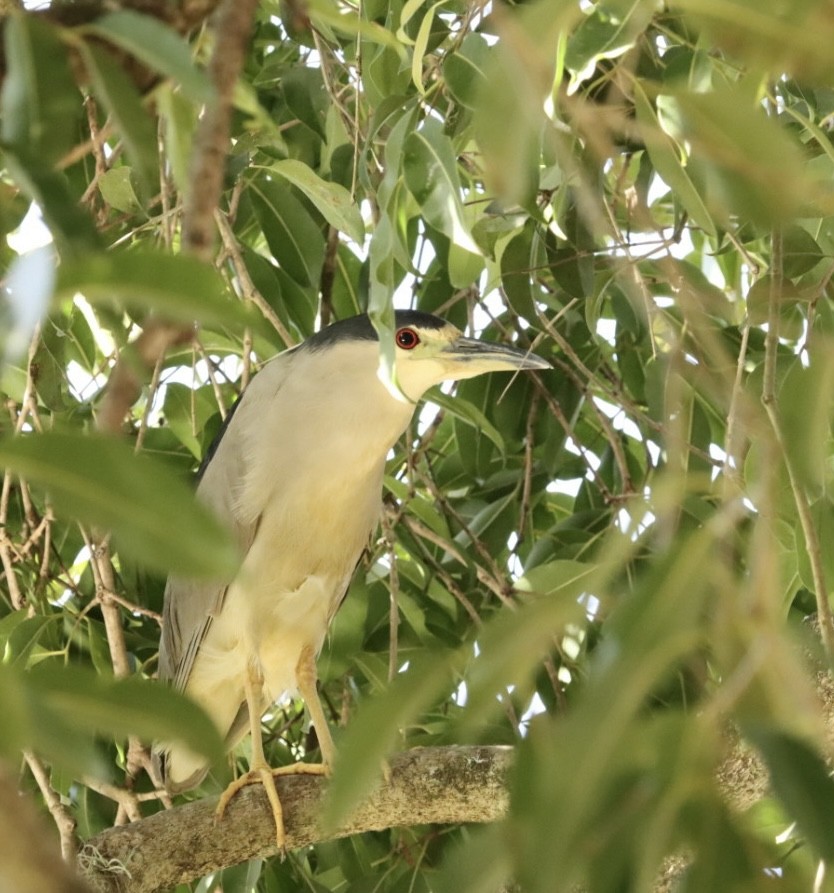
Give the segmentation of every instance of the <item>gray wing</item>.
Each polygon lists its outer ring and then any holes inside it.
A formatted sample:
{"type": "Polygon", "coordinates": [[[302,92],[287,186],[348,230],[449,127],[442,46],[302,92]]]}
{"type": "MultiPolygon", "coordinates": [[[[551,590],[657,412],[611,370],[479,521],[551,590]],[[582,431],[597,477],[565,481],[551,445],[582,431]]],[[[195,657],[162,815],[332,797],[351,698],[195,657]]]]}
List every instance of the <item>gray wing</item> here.
{"type": "MultiPolygon", "coordinates": [[[[258,430],[259,418],[280,389],[292,360],[293,351],[287,351],[268,362],[252,381],[229,415],[200,468],[197,495],[230,529],[244,558],[256,536],[263,506],[242,506],[239,499],[248,471],[247,459],[250,453],[247,442],[252,432],[258,430]]],[[[185,690],[197,655],[214,616],[221,610],[227,589],[233,579],[193,580],[172,575],[168,580],[164,596],[163,623],[159,657],[159,678],[169,680],[179,690],[185,690]]]]}

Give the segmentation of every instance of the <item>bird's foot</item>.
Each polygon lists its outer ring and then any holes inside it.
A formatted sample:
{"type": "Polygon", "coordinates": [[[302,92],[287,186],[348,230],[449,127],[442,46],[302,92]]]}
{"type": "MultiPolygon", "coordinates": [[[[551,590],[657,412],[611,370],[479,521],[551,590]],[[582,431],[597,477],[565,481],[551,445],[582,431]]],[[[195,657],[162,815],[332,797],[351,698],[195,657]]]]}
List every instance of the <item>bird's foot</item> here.
{"type": "Polygon", "coordinates": [[[245,774],[231,782],[220,796],[215,812],[215,821],[222,819],[230,801],[242,788],[252,784],[262,784],[268,798],[276,827],[276,844],[283,857],[286,851],[286,833],[282,806],[275,782],[276,777],[281,776],[305,774],[323,776],[330,776],[330,767],[323,763],[307,763],[301,762],[275,768],[266,765],[253,767],[245,774]]]}

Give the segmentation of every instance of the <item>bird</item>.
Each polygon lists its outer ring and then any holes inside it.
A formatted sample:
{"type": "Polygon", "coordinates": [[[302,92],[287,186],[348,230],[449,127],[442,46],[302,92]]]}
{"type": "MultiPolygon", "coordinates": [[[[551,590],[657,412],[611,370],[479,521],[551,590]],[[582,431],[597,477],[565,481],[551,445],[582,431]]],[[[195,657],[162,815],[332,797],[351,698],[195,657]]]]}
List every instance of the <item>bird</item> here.
{"type": "MultiPolygon", "coordinates": [[[[328,774],[337,755],[317,691],[316,657],[380,518],[384,469],[389,451],[408,427],[419,401],[431,386],[495,371],[544,370],[551,365],[541,357],[508,345],[465,337],[457,327],[435,315],[415,310],[397,310],[394,331],[396,387],[379,374],[379,337],[367,314],[335,322],[266,362],[234,405],[198,471],[197,496],[230,530],[243,558],[237,571],[227,579],[202,580],[170,575],[165,588],[158,676],[198,703],[211,718],[229,751],[250,733],[252,754],[248,772],[233,781],[221,795],[216,814],[220,817],[235,794],[247,784],[262,783],[272,808],[279,851],[284,851],[286,835],[275,778],[283,774],[328,774]],[[296,693],[304,700],[320,746],[322,761],[272,768],[265,759],[261,734],[262,715],[274,702],[296,693]]],[[[211,769],[204,757],[176,741],[157,745],[154,755],[166,789],[173,795],[197,786],[211,769]]]]}

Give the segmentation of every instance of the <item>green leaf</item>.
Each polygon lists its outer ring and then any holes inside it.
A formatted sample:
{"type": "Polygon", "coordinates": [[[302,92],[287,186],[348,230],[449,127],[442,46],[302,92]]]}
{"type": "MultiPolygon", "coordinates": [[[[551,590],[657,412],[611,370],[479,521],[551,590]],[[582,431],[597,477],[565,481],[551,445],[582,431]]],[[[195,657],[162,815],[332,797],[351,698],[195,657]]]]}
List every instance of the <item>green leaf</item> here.
{"type": "Polygon", "coordinates": [[[740,86],[722,88],[703,94],[681,91],[659,97],[665,127],[674,131],[673,136],[690,142],[692,149],[691,160],[697,162],[701,176],[705,179],[707,204],[723,216],[737,214],[768,227],[795,214],[803,201],[809,198],[809,183],[804,174],[805,161],[800,146],[793,136],[773,118],[765,114],[757,98],[749,96],[740,86]]]}
{"type": "Polygon", "coordinates": [[[743,727],[744,734],[760,752],[768,768],[772,789],[788,812],[796,821],[802,833],[820,857],[827,862],[834,860],[834,840],[830,833],[830,818],[834,811],[834,782],[825,763],[814,748],[804,741],[778,728],[753,724],[743,727]]]}
{"type": "Polygon", "coordinates": [[[11,760],[19,758],[20,750],[31,750],[46,758],[53,766],[77,777],[90,773],[102,776],[108,775],[93,742],[94,736],[105,735],[120,737],[136,735],[148,741],[157,739],[178,740],[214,761],[222,757],[223,745],[213,724],[198,706],[183,695],[158,683],[136,677],[121,679],[103,677],[88,669],[51,660],[40,664],[30,672],[22,672],[16,667],[0,666],[0,710],[5,720],[0,726],[0,753],[11,760]]]}
{"type": "Polygon", "coordinates": [[[316,174],[311,168],[299,161],[287,158],[272,165],[271,170],[279,174],[304,193],[332,226],[343,232],[359,245],[364,243],[365,229],[361,215],[348,190],[339,184],[325,181],[316,174]]]}
{"type": "Polygon", "coordinates": [[[177,740],[213,761],[222,759],[224,747],[214,724],[194,702],[165,684],[135,676],[121,679],[108,679],[84,668],[73,666],[57,666],[53,661],[40,665],[31,671],[31,683],[34,694],[49,711],[70,726],[90,734],[106,734],[118,737],[136,735],[145,740],[177,740]]]}
{"type": "Polygon", "coordinates": [[[376,22],[363,18],[366,14],[363,6],[361,16],[351,8],[340,7],[327,2],[327,0],[309,0],[308,6],[309,14],[313,22],[324,23],[335,31],[351,37],[360,36],[364,41],[386,47],[396,52],[402,60],[405,56],[404,47],[396,38],[394,33],[376,22]]]}
{"type": "Polygon", "coordinates": [[[42,19],[30,15],[13,13],[4,18],[5,74],[0,99],[0,138],[2,142],[40,160],[47,169],[72,148],[76,141],[81,97],[74,80],[67,56],[67,51],[55,28],[42,19]]]}
{"type": "Polygon", "coordinates": [[[48,492],[59,512],[84,522],[112,531],[120,548],[140,562],[163,571],[172,570],[194,576],[227,578],[237,566],[237,554],[228,534],[208,510],[197,502],[191,489],[165,465],[142,454],[136,454],[128,443],[112,437],[51,432],[0,439],[0,464],[48,492]]]}
{"type": "Polygon", "coordinates": [[[15,664],[25,667],[31,654],[49,627],[61,621],[60,614],[54,614],[27,616],[28,611],[21,610],[12,613],[0,620],[0,643],[2,643],[2,654],[0,654],[0,662],[4,664],[15,664]]]}
{"type": "Polygon", "coordinates": [[[782,234],[782,248],[783,252],[782,265],[783,276],[793,279],[799,277],[813,269],[824,256],[822,248],[806,229],[798,225],[794,225],[786,228],[782,234]]]}
{"type": "Polygon", "coordinates": [[[131,168],[124,166],[118,166],[104,172],[98,179],[99,190],[106,203],[115,209],[127,213],[135,213],[143,210],[143,206],[135,192],[131,178],[131,168]]]}
{"type": "MultiPolygon", "coordinates": [[[[435,13],[438,8],[444,6],[447,0],[440,0],[430,6],[423,16],[413,45],[411,64],[411,71],[412,81],[420,94],[425,95],[426,91],[423,82],[423,62],[427,52],[428,43],[431,36],[435,13]]],[[[403,33],[401,28],[397,36],[403,33]]]]}
{"type": "Polygon", "coordinates": [[[320,70],[307,67],[293,67],[283,75],[281,81],[281,88],[287,108],[291,114],[299,120],[322,140],[326,139],[325,120],[329,101],[322,75],[320,70]]]}
{"type": "Polygon", "coordinates": [[[173,255],[144,249],[90,254],[62,264],[59,269],[56,296],[60,299],[69,299],[76,293],[82,293],[89,301],[110,304],[114,302],[133,303],[158,312],[169,318],[188,322],[196,320],[206,324],[237,326],[244,322],[246,315],[242,305],[230,297],[223,279],[213,267],[189,255],[173,255]]]}
{"type": "Polygon", "coordinates": [[[150,68],[171,79],[189,99],[198,104],[208,103],[214,95],[213,86],[204,71],[195,66],[189,44],[169,26],[158,19],[132,10],[125,9],[108,13],[77,30],[84,35],[95,35],[122,48],[150,68]]]}
{"type": "Polygon", "coordinates": [[[635,82],[634,97],[636,114],[648,155],[656,171],[672,190],[674,194],[695,222],[710,235],[715,237],[717,233],[714,222],[696,187],[691,180],[684,166],[682,151],[664,130],[640,82],[635,82]]]}
{"type": "Polygon", "coordinates": [[[573,593],[577,595],[581,594],[588,585],[588,579],[595,567],[584,562],[573,560],[556,560],[542,565],[538,565],[525,572],[516,585],[519,591],[551,596],[558,594],[573,593]]]}
{"type": "MultiPolygon", "coordinates": [[[[834,536],[834,503],[824,495],[810,505],[810,510],[820,549],[820,559],[826,588],[829,593],[834,589],[834,555],[828,546],[834,536]]],[[[803,585],[811,592],[815,593],[817,589],[805,534],[798,520],[794,524],[794,546],[798,573],[803,585]]]]}
{"type": "MultiPolygon", "coordinates": [[[[798,359],[787,369],[779,388],[777,403],[785,449],[801,481],[815,492],[823,492],[830,473],[832,416],[831,407],[834,400],[834,347],[828,339],[820,338],[807,365],[798,359]]],[[[834,550],[825,549],[830,555],[834,550]]]]}
{"type": "Polygon", "coordinates": [[[185,191],[188,186],[188,177],[193,137],[197,121],[197,111],[192,103],[187,100],[170,84],[163,84],[155,90],[156,103],[163,123],[163,130],[167,155],[174,181],[180,191],[185,191]]]}
{"type": "Polygon", "coordinates": [[[163,413],[166,423],[183,445],[189,449],[195,458],[200,459],[202,455],[202,449],[196,433],[204,429],[205,424],[217,409],[210,386],[196,389],[174,381],[166,385],[163,413]]]}
{"type": "Polygon", "coordinates": [[[584,611],[578,597],[585,591],[594,570],[593,566],[575,561],[555,561],[531,570],[516,586],[523,593],[529,586],[536,595],[521,603],[516,611],[502,611],[485,626],[478,636],[479,654],[467,675],[468,695],[463,727],[471,728],[485,721],[501,705],[497,697],[510,686],[525,687],[568,623],[581,623],[584,611]]]}
{"type": "Polygon", "coordinates": [[[486,68],[490,51],[487,41],[480,34],[468,33],[457,51],[446,55],[443,64],[443,77],[452,95],[456,101],[468,108],[474,108],[479,90],[483,89],[487,83],[486,68]]]}
{"type": "Polygon", "coordinates": [[[803,81],[828,83],[834,72],[834,60],[830,51],[834,36],[834,22],[826,5],[812,0],[797,0],[785,6],[775,3],[761,3],[756,0],[722,0],[718,2],[704,2],[700,0],[676,0],[676,6],[685,11],[697,27],[703,27],[713,41],[734,55],[750,62],[755,69],[769,72],[778,77],[783,77],[787,71],[803,81]]]}
{"type": "MultiPolygon", "coordinates": [[[[447,270],[450,283],[455,289],[463,289],[472,286],[478,279],[484,269],[485,262],[480,253],[476,254],[454,243],[449,243],[447,270]]],[[[467,231],[470,231],[467,224],[467,231]]]]}
{"type": "Polygon", "coordinates": [[[560,51],[575,22],[584,18],[578,4],[526,3],[513,18],[514,39],[500,41],[491,54],[482,86],[477,95],[474,123],[475,136],[484,156],[488,186],[505,205],[525,204],[532,199],[539,185],[539,168],[542,133],[549,127],[544,110],[545,103],[554,87],[560,51]]]}
{"type": "Polygon", "coordinates": [[[451,141],[443,132],[442,124],[431,118],[417,131],[410,134],[405,140],[402,164],[404,177],[408,188],[420,204],[426,219],[430,224],[450,238],[453,243],[479,256],[481,252],[469,232],[465,222],[455,156],[451,141]]]}
{"type": "Polygon", "coordinates": [[[80,43],[79,47],[95,96],[110,115],[124,144],[127,155],[135,172],[138,186],[144,196],[150,196],[159,180],[158,166],[157,126],[145,107],[135,86],[124,70],[107,51],[90,43],[80,43]]]}
{"type": "Polygon", "coordinates": [[[489,438],[495,445],[502,455],[506,455],[506,443],[500,432],[489,420],[483,412],[471,402],[458,396],[451,397],[438,389],[433,389],[429,394],[427,399],[441,407],[448,413],[466,423],[489,438]]]}
{"type": "Polygon", "coordinates": [[[26,195],[38,204],[42,211],[44,219],[63,256],[70,256],[100,247],[101,242],[92,220],[88,213],[78,205],[77,197],[72,194],[66,177],[62,174],[46,168],[42,160],[22,149],[9,148],[3,153],[6,166],[10,174],[26,195]]]}
{"type": "Polygon", "coordinates": [[[609,4],[602,5],[592,10],[572,33],[567,43],[565,58],[565,66],[572,71],[582,72],[591,61],[619,56],[632,45],[637,37],[644,29],[652,13],[651,6],[639,0],[630,0],[628,12],[624,15],[616,15],[609,4]]]}
{"type": "Polygon", "coordinates": [[[287,273],[303,287],[318,283],[324,258],[324,239],[320,230],[304,206],[293,194],[288,186],[263,177],[258,177],[251,182],[249,192],[258,220],[273,256],[287,273]]]}

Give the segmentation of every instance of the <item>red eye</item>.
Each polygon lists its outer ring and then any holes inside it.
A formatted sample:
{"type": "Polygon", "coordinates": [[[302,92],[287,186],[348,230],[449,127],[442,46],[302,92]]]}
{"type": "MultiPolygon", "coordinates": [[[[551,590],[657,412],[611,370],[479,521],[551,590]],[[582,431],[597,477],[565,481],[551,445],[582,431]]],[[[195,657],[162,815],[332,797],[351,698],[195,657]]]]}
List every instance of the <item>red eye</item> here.
{"type": "Polygon", "coordinates": [[[411,350],[420,343],[420,339],[417,333],[412,328],[401,328],[396,332],[395,339],[396,345],[405,350],[411,350]]]}

